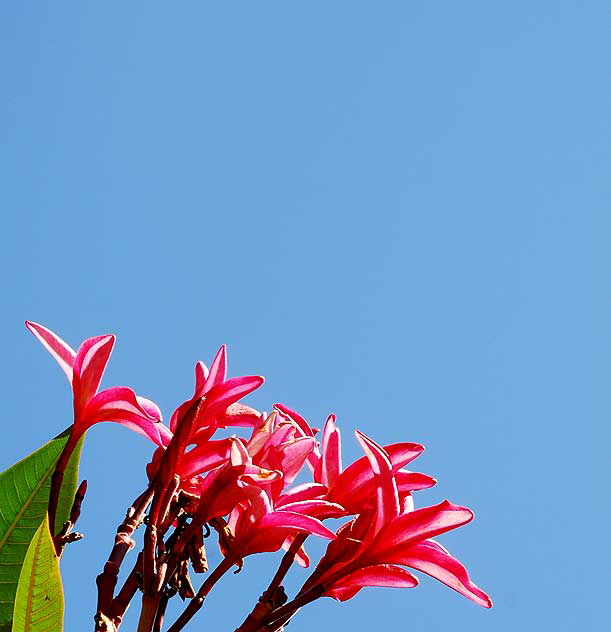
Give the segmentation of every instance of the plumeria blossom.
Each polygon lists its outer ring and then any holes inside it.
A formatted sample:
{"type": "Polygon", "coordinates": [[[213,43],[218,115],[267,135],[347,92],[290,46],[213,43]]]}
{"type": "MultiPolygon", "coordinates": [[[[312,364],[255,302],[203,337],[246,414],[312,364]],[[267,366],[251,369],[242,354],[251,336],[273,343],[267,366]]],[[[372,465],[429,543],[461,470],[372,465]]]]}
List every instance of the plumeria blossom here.
{"type": "Polygon", "coordinates": [[[258,426],[254,428],[251,436],[246,446],[254,462],[268,469],[282,471],[282,479],[275,481],[269,491],[272,498],[277,498],[283,490],[293,482],[314,450],[316,445],[314,436],[304,433],[303,428],[290,418],[280,414],[275,410],[266,418],[262,418],[258,426]]]}
{"type": "MultiPolygon", "coordinates": [[[[268,495],[264,490],[255,486],[248,486],[246,490],[248,495],[247,503],[239,505],[231,512],[228,522],[228,526],[233,534],[233,538],[230,547],[230,555],[237,565],[241,566],[241,560],[248,555],[263,552],[271,552],[279,550],[288,536],[298,533],[306,533],[332,540],[336,537],[334,533],[322,524],[318,519],[303,513],[291,511],[288,505],[278,509],[274,508],[268,495]]],[[[308,508],[302,504],[300,508],[303,512],[308,508]]]]}
{"type": "MultiPolygon", "coordinates": [[[[376,479],[366,457],[360,458],[342,471],[342,461],[340,431],[336,424],[335,415],[330,415],[325,424],[323,432],[320,451],[316,451],[316,460],[313,475],[315,480],[328,488],[327,499],[332,502],[339,502],[351,513],[357,514],[372,508],[375,497],[376,479]]],[[[433,487],[437,480],[425,474],[404,469],[404,466],[419,456],[425,450],[422,445],[404,442],[385,446],[384,449],[391,463],[391,468],[401,499],[415,491],[433,487]]]]}
{"type": "Polygon", "coordinates": [[[302,592],[318,587],[325,595],[343,601],[352,597],[364,586],[414,587],[418,580],[401,566],[407,566],[430,575],[482,606],[491,607],[492,603],[489,597],[471,581],[465,567],[432,538],[467,523],[473,519],[472,511],[445,501],[435,506],[413,510],[410,496],[406,495],[402,507],[390,456],[383,448],[364,435],[357,432],[357,437],[364,450],[375,479],[375,509],[359,514],[355,519],[338,530],[336,540],[331,543],[313,574],[303,587],[302,592]]]}
{"type": "Polygon", "coordinates": [[[115,335],[106,335],[89,338],[82,343],[76,352],[58,336],[46,327],[30,321],[26,321],[27,327],[56,360],[72,386],[74,418],[69,444],[70,449],[65,451],[68,455],[86,430],[96,423],[108,421],[119,423],[147,437],[160,446],[168,445],[171,435],[170,431],[161,423],[162,417],[159,408],[151,401],[135,394],[133,390],[126,387],[113,387],[97,392],[115,342],[115,335]]]}
{"type": "Polygon", "coordinates": [[[209,368],[202,362],[196,362],[193,394],[175,409],[166,428],[157,405],[124,386],[98,390],[116,339],[111,334],[86,339],[76,351],[44,326],[29,321],[25,324],[56,360],[72,385],[74,418],[71,435],[51,477],[48,513],[58,556],[68,540],[80,502],[76,499],[69,521],[55,525],[65,466],[75,446],[88,428],[101,421],[117,422],[151,439],[157,447],[147,468],[149,483],[130,508],[118,530],[114,546],[102,573],[96,579],[98,590],[96,632],[118,628],[131,599],[141,590],[143,607],[138,629],[144,632],[161,629],[167,602],[175,593],[190,601],[168,632],[182,631],[218,580],[235,565],[240,569],[248,555],[286,549],[279,566],[256,606],[237,632],[279,631],[300,607],[322,596],[347,601],[366,586],[416,587],[418,580],[411,571],[424,572],[485,608],[493,605],[490,599],[470,578],[465,568],[434,537],[470,522],[474,513],[447,500],[434,506],[415,509],[412,494],[437,484],[435,478],[406,468],[425,449],[420,444],[403,442],[382,447],[360,432],[355,433],[365,455],[344,467],[340,434],[334,414],[328,416],[321,434],[296,411],[278,403],[268,416],[240,402],[264,383],[262,376],[227,377],[227,349],[221,345],[209,368]],[[289,601],[282,584],[293,564],[310,565],[303,544],[311,534],[329,540],[326,551],[295,598],[289,601]],[[121,563],[135,543],[132,534],[142,523],[146,524],[142,550],[119,592],[114,595],[121,563]],[[205,540],[212,532],[216,530],[222,560],[210,571],[197,591],[191,583],[189,569],[198,574],[208,572],[205,540]],[[349,518],[334,534],[322,521],[349,518]],[[234,427],[241,436],[216,432],[234,427]]]}
{"type": "MultiPolygon", "coordinates": [[[[219,428],[231,426],[254,426],[260,422],[261,414],[251,407],[238,403],[238,400],[260,387],[265,379],[260,376],[243,376],[227,379],[227,358],[225,344],[218,351],[209,369],[202,361],[197,362],[195,368],[195,387],[193,395],[179,406],[172,414],[170,420],[170,439],[176,433],[180,422],[197,401],[201,400],[203,405],[199,407],[195,418],[190,421],[190,428],[181,439],[181,444],[176,450],[176,460],[168,474],[177,473],[183,482],[222,465],[228,460],[231,447],[230,439],[210,440],[219,428]]],[[[149,478],[154,477],[168,443],[157,450],[147,468],[149,478]]]]}

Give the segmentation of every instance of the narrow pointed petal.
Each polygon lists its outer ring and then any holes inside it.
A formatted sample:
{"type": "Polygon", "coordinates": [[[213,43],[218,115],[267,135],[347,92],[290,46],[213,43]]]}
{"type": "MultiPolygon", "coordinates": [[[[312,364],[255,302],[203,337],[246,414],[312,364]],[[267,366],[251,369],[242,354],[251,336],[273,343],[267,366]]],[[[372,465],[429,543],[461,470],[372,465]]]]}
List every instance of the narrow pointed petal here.
{"type": "Polygon", "coordinates": [[[277,500],[276,507],[290,502],[297,502],[305,500],[323,499],[327,492],[326,486],[318,483],[304,483],[285,491],[277,500]]]}
{"type": "MultiPolygon", "coordinates": [[[[329,500],[340,502],[344,498],[351,498],[351,507],[367,501],[370,491],[364,486],[371,485],[372,474],[367,457],[362,457],[346,468],[339,476],[330,490],[329,500]]],[[[383,448],[388,455],[392,464],[392,470],[395,472],[422,453],[424,449],[422,445],[411,443],[399,443],[388,445],[383,448]]]]}
{"type": "Polygon", "coordinates": [[[204,389],[202,394],[206,394],[214,387],[220,384],[226,380],[227,366],[226,345],[222,345],[219,349],[211,365],[204,389]]]}
{"type": "Polygon", "coordinates": [[[416,491],[433,487],[438,481],[434,478],[423,473],[400,470],[394,474],[397,485],[400,494],[413,491],[416,491]]]}
{"type": "Polygon", "coordinates": [[[207,472],[221,465],[227,461],[231,448],[232,440],[228,438],[220,440],[210,441],[196,446],[184,454],[180,460],[178,472],[183,479],[188,479],[200,474],[207,472]]]}
{"type": "Polygon", "coordinates": [[[335,503],[331,503],[325,500],[304,500],[290,503],[280,506],[276,505],[276,511],[288,511],[306,515],[320,519],[337,518],[345,516],[346,512],[342,506],[335,503]]]}
{"type": "Polygon", "coordinates": [[[65,342],[51,330],[37,323],[30,321],[25,321],[26,326],[49,352],[53,356],[68,379],[72,383],[74,361],[77,353],[65,342]]]}
{"type": "Polygon", "coordinates": [[[138,403],[141,407],[147,414],[150,419],[157,422],[162,421],[162,414],[160,409],[155,402],[147,398],[137,395],[136,398],[138,403]]]}
{"type": "Polygon", "coordinates": [[[231,404],[260,387],[264,382],[264,378],[260,376],[243,376],[229,379],[211,389],[206,395],[206,415],[217,415],[226,410],[231,404]]]}
{"type": "Polygon", "coordinates": [[[232,466],[238,466],[246,464],[251,462],[250,456],[243,442],[239,438],[235,437],[236,438],[231,438],[230,457],[230,461],[232,466]]]}
{"type": "Polygon", "coordinates": [[[377,502],[374,522],[372,533],[376,534],[386,525],[392,522],[399,514],[399,500],[398,493],[392,470],[392,464],[388,455],[379,445],[361,432],[356,431],[356,436],[366,454],[373,472],[376,478],[376,494],[377,502]]]}
{"type": "Polygon", "coordinates": [[[284,476],[285,486],[290,485],[299,473],[303,466],[308,456],[314,448],[315,440],[313,437],[302,437],[291,442],[284,444],[281,449],[279,469],[283,470],[284,476]]]}
{"type": "Polygon", "coordinates": [[[353,586],[349,587],[340,587],[334,588],[327,592],[322,595],[324,596],[328,596],[333,598],[341,602],[347,601],[355,596],[361,591],[362,587],[360,586],[353,586]]]}
{"type": "Polygon", "coordinates": [[[312,428],[306,420],[300,415],[295,411],[281,404],[277,403],[273,405],[279,412],[293,420],[296,423],[306,436],[314,436],[314,432],[312,428]]]}
{"type": "Polygon", "coordinates": [[[126,387],[113,387],[102,391],[90,400],[75,421],[75,431],[80,436],[83,432],[96,423],[108,421],[124,425],[147,437],[160,446],[167,446],[172,435],[169,429],[159,422],[150,406],[143,406],[134,392],[126,387]]]}
{"type": "Polygon", "coordinates": [[[488,608],[492,607],[492,601],[488,595],[472,582],[465,567],[445,549],[437,543],[431,540],[427,540],[413,545],[401,555],[396,557],[394,561],[425,573],[438,580],[483,607],[488,608]]]}
{"type": "Polygon", "coordinates": [[[405,588],[412,588],[418,585],[418,579],[412,574],[399,566],[388,564],[380,564],[365,567],[355,571],[343,577],[326,590],[323,594],[334,598],[343,601],[357,593],[350,594],[346,589],[370,586],[405,588]]]}
{"type": "Polygon", "coordinates": [[[341,455],[341,441],[340,432],[335,423],[335,415],[329,415],[325,424],[322,437],[321,448],[321,458],[319,459],[314,472],[314,478],[328,487],[332,486],[339,476],[342,470],[341,455]]]}
{"type": "Polygon", "coordinates": [[[80,346],[77,352],[73,368],[74,373],[73,386],[76,407],[83,407],[94,396],[98,389],[116,339],[112,334],[90,338],[84,341],[80,346]]]}
{"type": "Polygon", "coordinates": [[[434,506],[417,509],[409,513],[401,515],[379,532],[368,554],[383,561],[388,561],[418,541],[430,538],[468,523],[473,519],[473,513],[470,509],[455,505],[446,500],[434,506]]]}
{"type": "Polygon", "coordinates": [[[255,427],[260,421],[261,413],[253,408],[239,403],[234,403],[227,407],[225,411],[218,414],[216,420],[218,427],[223,428],[228,426],[235,427],[255,427]]]}
{"type": "Polygon", "coordinates": [[[285,511],[275,511],[264,516],[260,522],[260,528],[264,529],[269,528],[288,528],[313,534],[330,540],[334,540],[336,536],[333,532],[323,525],[318,519],[308,516],[296,513],[285,511]]]}
{"type": "Polygon", "coordinates": [[[204,394],[204,390],[209,373],[209,371],[206,365],[202,361],[198,361],[195,366],[195,384],[194,397],[200,397],[204,394]]]}

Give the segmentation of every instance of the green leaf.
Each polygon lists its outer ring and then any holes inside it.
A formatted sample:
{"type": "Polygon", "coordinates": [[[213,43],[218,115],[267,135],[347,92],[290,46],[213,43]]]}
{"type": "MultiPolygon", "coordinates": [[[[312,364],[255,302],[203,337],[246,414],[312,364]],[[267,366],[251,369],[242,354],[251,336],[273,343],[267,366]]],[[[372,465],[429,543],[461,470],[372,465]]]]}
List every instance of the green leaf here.
{"type": "Polygon", "coordinates": [[[30,543],[24,560],[19,579],[14,606],[14,613],[13,632],[60,632],[63,628],[64,601],[62,584],[59,569],[59,560],[55,553],[54,545],[49,529],[48,517],[46,515],[30,543]]]}
{"type": "MultiPolygon", "coordinates": [[[[0,632],[8,632],[11,628],[14,601],[21,569],[29,544],[46,515],[51,477],[60,454],[68,440],[70,428],[47,443],[38,450],[0,474],[0,632]]],[[[66,469],[58,506],[56,524],[61,526],[68,518],[76,487],[81,442],[80,441],[66,469]]]]}

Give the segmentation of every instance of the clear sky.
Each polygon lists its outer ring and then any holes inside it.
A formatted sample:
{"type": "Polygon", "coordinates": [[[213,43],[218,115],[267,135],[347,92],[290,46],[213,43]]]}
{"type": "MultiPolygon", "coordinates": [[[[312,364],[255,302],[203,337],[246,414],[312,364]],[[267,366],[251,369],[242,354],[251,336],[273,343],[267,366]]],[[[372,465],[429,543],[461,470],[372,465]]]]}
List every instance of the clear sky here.
{"type": "MultiPolygon", "coordinates": [[[[75,346],[88,335],[112,332],[119,338],[104,384],[126,384],[158,401],[167,416],[191,392],[193,364],[228,343],[231,374],[261,373],[268,383],[249,401],[264,410],[281,400],[319,426],[329,411],[337,412],[349,457],[359,454],[351,431],[357,427],[382,443],[409,439],[428,446],[417,468],[439,478],[439,486],[418,496],[420,506],[447,499],[475,508],[477,521],[441,539],[496,601],[486,612],[426,576],[415,590],[367,589],[343,606],[326,598],[309,607],[291,624],[291,632],[348,629],[511,631],[519,630],[598,631],[605,628],[611,565],[609,542],[609,388],[611,348],[610,251],[610,10],[608,1],[269,2],[4,2],[0,8],[2,230],[1,234],[4,432],[0,466],[7,466],[63,429],[70,420],[70,393],[61,372],[22,325],[26,317],[47,324],[75,346]]],[[[91,486],[80,526],[87,539],[68,548],[63,565],[68,605],[66,632],[88,629],[95,607],[94,577],[101,569],[123,511],[144,485],[143,466],[153,450],[144,438],[107,423],[90,431],[81,467],[91,486]]],[[[239,577],[228,576],[211,599],[201,629],[233,630],[261,591],[271,563],[253,558],[239,577]]]]}

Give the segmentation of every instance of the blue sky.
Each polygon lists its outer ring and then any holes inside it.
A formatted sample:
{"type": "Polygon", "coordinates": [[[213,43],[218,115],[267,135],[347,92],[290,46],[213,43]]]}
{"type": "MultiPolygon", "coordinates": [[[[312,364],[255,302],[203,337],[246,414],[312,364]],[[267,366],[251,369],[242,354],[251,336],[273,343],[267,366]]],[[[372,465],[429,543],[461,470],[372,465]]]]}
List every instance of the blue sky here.
{"type": "MultiPolygon", "coordinates": [[[[441,539],[496,601],[487,612],[426,577],[415,590],[368,589],[343,606],[325,598],[307,609],[291,624],[291,631],[371,628],[512,632],[516,629],[602,630],[609,582],[608,504],[609,376],[611,304],[609,295],[610,39],[608,2],[237,2],[184,2],[5,3],[0,10],[1,117],[2,237],[4,363],[0,363],[6,428],[0,465],[7,466],[64,428],[70,422],[70,394],[61,373],[22,325],[25,318],[45,323],[76,346],[86,336],[113,331],[119,338],[104,384],[126,384],[155,399],[167,414],[191,392],[194,361],[210,361],[220,343],[228,343],[231,374],[261,373],[268,381],[250,402],[264,410],[281,400],[319,425],[329,411],[337,413],[349,456],[359,455],[351,432],[357,427],[383,443],[409,439],[428,446],[417,468],[438,477],[439,486],[418,496],[420,506],[447,498],[475,509],[477,521],[441,539]]],[[[123,510],[142,487],[151,445],[124,429],[106,424],[90,431],[81,470],[91,485],[81,524],[87,539],[70,547],[63,563],[68,604],[66,631],[87,629],[95,609],[94,577],[101,568],[123,510]]],[[[225,578],[202,619],[212,629],[233,629],[250,608],[276,560],[251,560],[240,576],[225,578]]]]}

